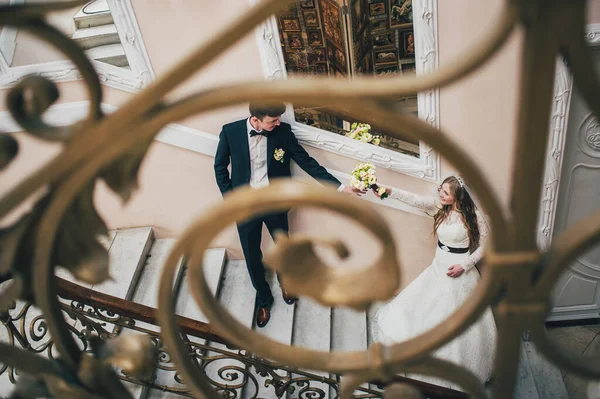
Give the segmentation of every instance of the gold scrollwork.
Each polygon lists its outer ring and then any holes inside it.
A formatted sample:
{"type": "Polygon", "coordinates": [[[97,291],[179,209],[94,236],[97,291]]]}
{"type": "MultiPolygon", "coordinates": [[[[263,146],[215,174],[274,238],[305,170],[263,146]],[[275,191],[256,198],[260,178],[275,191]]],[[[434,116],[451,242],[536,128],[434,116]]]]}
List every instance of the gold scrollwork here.
{"type": "MultiPolygon", "coordinates": [[[[17,297],[35,302],[41,309],[62,359],[60,364],[0,343],[0,360],[43,380],[50,393],[85,397],[129,397],[109,365],[118,364],[134,373],[146,366],[151,346],[142,339],[134,347],[118,340],[96,343],[94,355],[82,353],[64,321],[56,294],[55,267],[61,265],[82,281],[99,282],[109,277],[106,252],[95,239],[107,229],[91,202],[95,180],[101,178],[126,201],[135,188],[138,168],[154,136],[167,124],[195,114],[249,101],[288,101],[326,107],[335,112],[363,120],[391,137],[409,137],[423,141],[439,152],[468,180],[492,221],[492,236],[487,249],[487,270],[471,298],[439,327],[405,342],[389,346],[374,345],[364,352],[333,353],[294,348],[266,339],[240,325],[211,295],[202,272],[201,256],[213,237],[227,224],[263,212],[295,206],[319,206],[349,216],[377,237],[384,250],[368,269],[350,272],[329,269],[314,252],[313,245],[330,244],[342,258],[348,251],[339,241],[306,237],[280,238],[265,261],[282,274],[287,286],[297,294],[309,296],[325,304],[363,309],[373,301],[388,299],[400,284],[395,245],[385,221],[372,209],[328,189],[280,181],[263,190],[235,192],[195,222],[179,240],[164,267],[159,296],[159,316],[168,350],[190,390],[198,397],[219,397],[192,362],[175,320],[171,288],[176,261],[182,255],[190,255],[190,279],[193,295],[209,319],[230,341],[258,355],[297,367],[349,374],[342,387],[342,397],[350,397],[355,387],[371,379],[389,380],[397,371],[427,374],[455,382],[477,398],[486,396],[473,375],[459,366],[432,357],[428,354],[458,336],[479,318],[488,305],[495,308],[499,330],[493,397],[505,398],[513,395],[521,332],[527,328],[543,353],[566,369],[587,377],[600,378],[600,359],[585,362],[551,347],[543,329],[553,286],[571,259],[600,241],[600,212],[574,226],[542,257],[536,251],[534,235],[549,117],[556,54],[568,56],[576,85],[598,120],[600,116],[600,84],[584,40],[585,2],[507,0],[495,25],[463,58],[432,73],[415,77],[360,78],[350,81],[306,78],[272,82],[249,82],[202,91],[169,104],[162,103],[164,96],[290,1],[264,0],[108,117],[100,111],[101,92],[99,80],[83,51],[71,40],[43,20],[47,12],[85,3],[74,1],[51,4],[0,7],[0,24],[24,28],[58,48],[76,65],[84,79],[91,103],[87,120],[67,127],[48,126],[41,116],[60,96],[56,85],[43,77],[27,77],[9,91],[6,105],[23,130],[39,138],[65,143],[62,152],[0,199],[0,218],[45,186],[49,192],[18,222],[0,231],[0,274],[12,278],[12,285],[0,298],[0,304],[5,310],[17,297]],[[410,115],[396,115],[384,106],[387,100],[453,84],[483,66],[505,44],[518,24],[526,33],[514,175],[511,210],[503,209],[477,164],[443,132],[410,115]],[[79,385],[66,383],[76,375],[79,385]],[[559,35],[553,26],[564,26],[559,35]],[[362,289],[376,285],[378,290],[362,289]]],[[[18,147],[12,137],[3,135],[0,141],[0,166],[5,167],[16,155],[18,147]]]]}

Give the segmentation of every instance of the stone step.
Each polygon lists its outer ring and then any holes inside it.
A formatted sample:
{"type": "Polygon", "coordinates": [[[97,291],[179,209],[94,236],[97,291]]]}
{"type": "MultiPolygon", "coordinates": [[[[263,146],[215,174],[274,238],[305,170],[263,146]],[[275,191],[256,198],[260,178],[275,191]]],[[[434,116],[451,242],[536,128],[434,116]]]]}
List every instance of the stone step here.
{"type": "Polygon", "coordinates": [[[121,230],[118,230],[109,251],[110,269],[110,274],[113,281],[106,281],[100,284],[93,285],[91,288],[96,291],[124,299],[128,300],[132,300],[134,294],[141,274],[146,262],[146,258],[152,245],[154,238],[152,227],[140,227],[121,230]]]}
{"type": "MultiPolygon", "coordinates": [[[[256,293],[251,283],[244,260],[230,260],[226,264],[218,298],[220,303],[244,326],[251,329],[253,324],[256,293]]],[[[231,385],[232,381],[225,381],[218,376],[218,370],[223,367],[237,367],[245,369],[244,364],[238,361],[233,360],[224,360],[215,362],[206,367],[205,371],[207,376],[210,380],[225,384],[231,385]]],[[[214,342],[209,345],[215,348],[232,351],[223,345],[214,342]]],[[[237,374],[237,378],[233,383],[241,381],[244,377],[241,372],[232,370],[231,373],[237,374]]],[[[235,397],[239,397],[243,394],[239,388],[235,392],[235,397]]],[[[209,352],[208,356],[218,355],[216,352],[209,352]]],[[[253,386],[252,391],[257,390],[253,386]]]]}
{"type": "Polygon", "coordinates": [[[144,386],[139,384],[132,383],[127,381],[123,381],[123,384],[130,393],[131,394],[133,398],[141,398],[145,397],[145,393],[148,389],[144,386]]]}
{"type": "MultiPolygon", "coordinates": [[[[292,341],[294,346],[329,352],[331,348],[331,334],[332,330],[331,315],[331,308],[323,306],[308,298],[302,297],[297,303],[294,318],[294,324],[293,337],[292,341]]],[[[330,398],[329,391],[329,384],[311,382],[311,387],[321,390],[323,393],[323,398],[330,398]]],[[[326,377],[330,377],[328,373],[318,371],[308,370],[308,372],[326,377]]],[[[298,397],[293,395],[289,395],[290,399],[298,397]]],[[[293,375],[293,378],[300,377],[300,375],[293,375]]],[[[296,393],[300,390],[296,386],[296,393]]]]}
{"type": "Polygon", "coordinates": [[[96,0],[89,3],[84,6],[77,12],[73,18],[76,28],[80,29],[104,25],[114,23],[113,18],[106,0],[96,0]]]}
{"type": "Polygon", "coordinates": [[[515,394],[515,398],[522,399],[528,398],[537,399],[549,398],[564,399],[570,399],[560,371],[558,367],[547,360],[539,353],[532,342],[524,341],[522,344],[520,361],[515,394]]]}
{"type": "Polygon", "coordinates": [[[115,25],[112,24],[105,25],[75,30],[71,38],[76,41],[83,49],[89,49],[100,46],[111,44],[117,44],[121,42],[115,25]]]}
{"type": "Polygon", "coordinates": [[[86,55],[91,59],[102,62],[119,67],[124,67],[129,65],[123,46],[119,43],[115,44],[111,44],[95,47],[90,49],[86,51],[86,55]]]}
{"type": "MultiPolygon", "coordinates": [[[[187,269],[184,264],[180,269],[178,274],[179,288],[176,305],[176,314],[192,319],[207,322],[209,321],[199,308],[189,288],[189,284],[185,280],[187,269]]],[[[226,260],[226,250],[223,248],[215,248],[207,250],[204,256],[204,269],[206,273],[207,281],[213,295],[218,296],[218,292],[222,275],[226,260]]],[[[155,384],[173,387],[179,389],[185,389],[184,385],[178,383],[175,379],[175,375],[173,371],[165,370],[159,368],[156,373],[155,384]]],[[[174,393],[170,393],[157,389],[148,389],[141,398],[158,398],[162,399],[169,398],[180,398],[181,396],[174,393]]],[[[206,344],[206,340],[199,338],[189,336],[190,341],[203,345],[206,344]]],[[[168,367],[173,364],[163,364],[168,367]]]]}
{"type": "Polygon", "coordinates": [[[96,285],[88,284],[78,280],[66,270],[60,267],[55,270],[56,276],[75,283],[87,288],[125,299],[131,299],[135,290],[137,282],[146,262],[146,257],[153,240],[153,233],[151,227],[138,228],[110,231],[106,237],[98,237],[98,241],[108,250],[109,256],[109,272],[112,280],[96,285]]]}
{"type": "MultiPolygon", "coordinates": [[[[332,308],[331,344],[331,350],[343,352],[359,351],[363,351],[367,349],[367,315],[365,311],[360,312],[347,308],[332,308]]],[[[336,392],[330,388],[330,397],[335,397],[336,392]]],[[[368,388],[368,384],[364,384],[364,388],[368,388]]]]}
{"type": "MultiPolygon", "coordinates": [[[[293,322],[296,304],[289,305],[283,300],[281,287],[275,273],[267,271],[267,280],[271,288],[274,299],[274,303],[271,309],[271,318],[268,324],[263,328],[258,328],[254,322],[253,330],[273,340],[287,345],[291,345],[293,332],[293,322]]],[[[253,367],[249,370],[259,383],[259,391],[257,397],[261,398],[265,398],[273,395],[273,388],[265,386],[266,380],[271,378],[268,376],[260,376],[253,367]]],[[[252,389],[246,389],[243,394],[243,398],[252,398],[252,389]]],[[[285,376],[284,373],[279,375],[285,376]]]]}
{"type": "MultiPolygon", "coordinates": [[[[527,353],[523,345],[520,351],[520,358],[517,375],[514,398],[517,399],[543,399],[538,393],[533,375],[533,371],[530,364],[527,353]]],[[[562,378],[560,378],[561,382],[562,378]]]]}
{"type": "MultiPolygon", "coordinates": [[[[169,237],[169,239],[159,239],[155,240],[149,252],[148,257],[138,282],[137,288],[131,301],[154,308],[158,308],[158,294],[163,266],[167,259],[176,240],[169,237]]],[[[173,295],[177,296],[180,290],[182,270],[181,272],[182,259],[180,259],[177,268],[177,273],[173,289],[173,295]]],[[[159,327],[151,324],[137,322],[141,327],[149,329],[153,331],[159,331],[159,327]]]]}
{"type": "MultiPolygon", "coordinates": [[[[214,248],[207,250],[204,256],[204,268],[206,275],[207,282],[214,296],[218,297],[220,285],[226,262],[226,250],[223,248],[214,248]]],[[[177,314],[188,318],[208,323],[208,319],[200,309],[191,293],[189,283],[186,282],[187,269],[185,266],[182,271],[181,281],[183,282],[180,290],[180,294],[177,299],[176,310],[177,314]]],[[[190,340],[201,344],[205,344],[206,340],[190,336],[190,340]]]]}
{"type": "Polygon", "coordinates": [[[331,351],[362,351],[367,349],[367,317],[366,312],[360,312],[347,308],[332,308],[332,322],[331,351]]]}
{"type": "Polygon", "coordinates": [[[275,273],[267,271],[267,280],[271,288],[274,298],[274,302],[271,311],[271,318],[268,324],[263,328],[258,328],[253,322],[253,329],[271,339],[287,345],[291,345],[292,341],[293,324],[295,308],[296,305],[289,305],[283,300],[281,287],[275,273]]]}
{"type": "MultiPolygon", "coordinates": [[[[75,283],[87,288],[91,288],[93,285],[76,280],[74,276],[73,276],[65,269],[59,267],[55,269],[55,275],[61,278],[75,283]]],[[[104,246],[108,252],[116,236],[118,230],[112,230],[108,232],[107,236],[98,236],[97,238],[98,242],[104,246]]]]}

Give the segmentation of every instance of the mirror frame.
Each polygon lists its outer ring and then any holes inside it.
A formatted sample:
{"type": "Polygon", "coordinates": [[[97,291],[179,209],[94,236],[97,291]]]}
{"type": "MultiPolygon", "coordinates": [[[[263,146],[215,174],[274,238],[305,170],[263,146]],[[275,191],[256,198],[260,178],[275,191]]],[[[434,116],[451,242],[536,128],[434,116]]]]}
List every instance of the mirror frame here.
{"type": "MultiPolygon", "coordinates": [[[[129,92],[135,92],[147,86],[155,77],[130,0],[107,0],[113,18],[131,70],[92,60],[94,66],[102,84],[129,92]]],[[[14,46],[16,31],[10,28],[4,27],[0,32],[0,89],[10,87],[26,75],[34,74],[44,76],[56,82],[66,82],[80,79],[80,74],[71,61],[67,60],[55,61],[15,67],[11,67],[8,61],[12,56],[6,56],[1,50],[10,51],[14,46]]],[[[11,0],[10,4],[24,3],[24,0],[11,0]]]]}
{"type": "MultiPolygon", "coordinates": [[[[422,141],[419,145],[419,158],[414,157],[388,149],[357,141],[335,133],[296,122],[293,107],[289,106],[283,119],[292,125],[293,131],[301,143],[362,161],[369,161],[378,166],[416,177],[435,182],[440,182],[440,156],[422,141]]],[[[415,57],[417,74],[430,73],[438,68],[438,45],[437,0],[413,0],[413,27],[415,35],[415,57]]],[[[288,78],[284,58],[278,32],[276,17],[272,16],[269,20],[258,26],[255,31],[265,78],[271,80],[288,78]]],[[[418,117],[435,127],[439,127],[439,89],[417,93],[418,117]]],[[[250,0],[250,4],[256,4],[259,0],[250,0]]]]}

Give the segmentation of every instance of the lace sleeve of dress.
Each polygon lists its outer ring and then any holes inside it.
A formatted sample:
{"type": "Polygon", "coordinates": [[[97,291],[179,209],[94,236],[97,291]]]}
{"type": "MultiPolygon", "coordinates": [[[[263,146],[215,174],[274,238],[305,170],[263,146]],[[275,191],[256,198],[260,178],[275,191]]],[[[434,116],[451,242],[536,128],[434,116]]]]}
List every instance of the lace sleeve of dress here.
{"type": "Polygon", "coordinates": [[[425,211],[437,211],[437,206],[434,197],[430,196],[423,196],[412,193],[401,189],[393,188],[391,191],[390,197],[396,199],[405,203],[408,205],[418,208],[425,211]]]}
{"type": "Polygon", "coordinates": [[[473,267],[480,261],[483,256],[485,246],[485,242],[489,233],[489,228],[487,220],[485,216],[480,211],[476,211],[477,215],[479,232],[480,232],[480,242],[478,247],[475,251],[471,253],[466,261],[461,265],[465,271],[469,270],[473,267]]]}

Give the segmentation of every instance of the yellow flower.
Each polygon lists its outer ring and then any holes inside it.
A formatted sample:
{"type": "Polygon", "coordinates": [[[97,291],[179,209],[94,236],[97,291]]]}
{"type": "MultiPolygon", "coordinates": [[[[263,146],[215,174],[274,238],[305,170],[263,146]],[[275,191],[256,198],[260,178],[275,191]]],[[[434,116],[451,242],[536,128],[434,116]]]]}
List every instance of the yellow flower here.
{"type": "Polygon", "coordinates": [[[275,149],[274,153],[274,157],[276,161],[278,161],[282,163],[284,162],[284,157],[285,151],[282,149],[275,149]]]}

